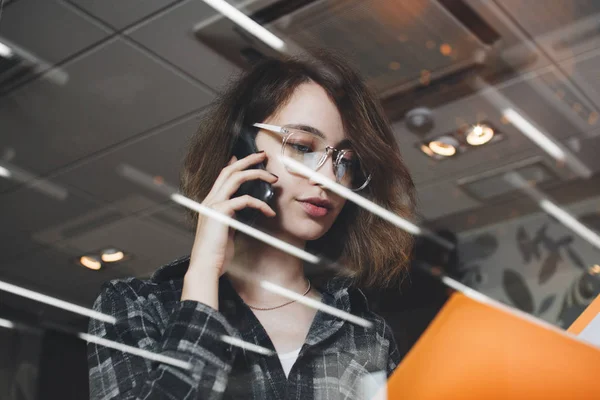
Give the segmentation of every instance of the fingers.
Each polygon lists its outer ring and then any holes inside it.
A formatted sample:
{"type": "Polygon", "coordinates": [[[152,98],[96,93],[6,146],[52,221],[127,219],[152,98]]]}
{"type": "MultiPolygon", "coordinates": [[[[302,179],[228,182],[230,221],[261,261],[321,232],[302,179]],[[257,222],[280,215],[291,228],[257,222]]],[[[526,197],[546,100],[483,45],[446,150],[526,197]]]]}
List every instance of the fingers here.
{"type": "Polygon", "coordinates": [[[248,195],[237,197],[216,205],[212,207],[214,209],[226,215],[233,217],[236,212],[248,207],[260,210],[262,213],[268,217],[274,217],[276,214],[274,210],[266,203],[258,199],[248,195]]]}
{"type": "Polygon", "coordinates": [[[244,182],[260,179],[268,183],[273,184],[279,180],[277,176],[265,170],[261,169],[250,169],[245,171],[236,172],[225,182],[221,188],[222,194],[229,198],[235,193],[244,182]]]}
{"type": "Polygon", "coordinates": [[[234,162],[230,165],[226,167],[223,171],[229,174],[234,173],[232,172],[244,170],[250,167],[263,161],[267,158],[266,154],[263,150],[262,152],[252,154],[248,156],[234,162]]]}
{"type": "Polygon", "coordinates": [[[235,172],[247,169],[251,166],[260,163],[266,159],[266,152],[258,152],[250,155],[239,160],[234,156],[230,160],[228,164],[221,172],[217,178],[212,188],[219,191],[224,183],[228,180],[231,175],[235,172]]]}

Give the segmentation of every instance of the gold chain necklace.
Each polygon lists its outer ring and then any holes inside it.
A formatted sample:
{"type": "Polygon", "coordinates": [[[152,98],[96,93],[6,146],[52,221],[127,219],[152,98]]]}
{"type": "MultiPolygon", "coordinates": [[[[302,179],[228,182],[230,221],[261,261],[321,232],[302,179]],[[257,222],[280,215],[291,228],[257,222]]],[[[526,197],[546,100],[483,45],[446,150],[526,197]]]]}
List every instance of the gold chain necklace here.
{"type": "MultiPolygon", "coordinates": [[[[293,303],[297,301],[296,300],[292,300],[283,304],[273,307],[269,307],[265,308],[257,307],[247,304],[250,309],[261,311],[267,311],[277,309],[293,303]]],[[[309,279],[307,279],[308,283],[308,287],[306,291],[302,294],[302,296],[306,296],[309,292],[311,288],[311,283],[309,279]]]]}

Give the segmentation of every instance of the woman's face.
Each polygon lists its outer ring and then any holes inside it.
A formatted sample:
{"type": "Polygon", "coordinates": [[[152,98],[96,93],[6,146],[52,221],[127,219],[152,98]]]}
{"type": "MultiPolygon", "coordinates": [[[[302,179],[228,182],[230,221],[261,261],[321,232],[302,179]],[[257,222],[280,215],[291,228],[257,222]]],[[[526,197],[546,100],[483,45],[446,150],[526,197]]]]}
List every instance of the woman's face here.
{"type": "MultiPolygon", "coordinates": [[[[266,168],[270,172],[278,176],[279,180],[273,185],[275,193],[273,208],[278,215],[264,223],[269,228],[305,241],[318,239],[329,230],[345,204],[345,199],[326,190],[307,178],[288,172],[280,160],[282,137],[276,134],[260,131],[256,139],[258,149],[266,152],[268,159],[266,168]],[[324,207],[318,200],[323,200],[329,203],[324,207]]],[[[275,115],[264,121],[255,121],[279,126],[294,125],[304,130],[311,129],[321,132],[327,145],[335,147],[346,138],[340,114],[322,87],[314,83],[307,83],[298,87],[287,104],[275,115]]],[[[331,155],[317,171],[330,179],[335,180],[331,155]]]]}

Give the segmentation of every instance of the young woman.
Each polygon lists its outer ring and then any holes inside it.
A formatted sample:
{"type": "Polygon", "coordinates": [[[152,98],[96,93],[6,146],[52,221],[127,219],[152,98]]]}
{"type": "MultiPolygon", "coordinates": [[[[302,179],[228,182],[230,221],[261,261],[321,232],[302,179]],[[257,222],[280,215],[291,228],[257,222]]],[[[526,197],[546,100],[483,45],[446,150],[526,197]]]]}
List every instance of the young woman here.
{"type": "Polygon", "coordinates": [[[198,217],[195,241],[190,255],[159,269],[150,280],[128,279],[106,283],[94,308],[117,319],[114,324],[91,320],[90,334],[190,363],[187,369],[94,344],[89,345],[91,399],[316,399],[361,398],[361,378],[375,372],[391,374],[400,359],[392,332],[382,318],[370,312],[359,285],[373,286],[393,282],[405,269],[412,248],[411,236],[327,190],[311,180],[288,171],[278,157],[282,154],[293,158],[401,216],[411,218],[414,201],[414,187],[380,105],[358,74],[336,55],[317,54],[308,61],[293,59],[264,61],[238,79],[215,102],[192,141],[182,173],[182,194],[231,217],[248,208],[261,211],[255,226],[295,246],[338,262],[351,272],[319,282],[308,280],[302,260],[234,231],[210,218],[198,217]],[[372,322],[370,327],[361,326],[267,291],[258,284],[262,279],[372,322]],[[275,193],[270,205],[250,196],[234,196],[242,183],[254,180],[269,182],[275,193]],[[232,158],[232,149],[240,135],[251,130],[259,152],[240,159],[232,158]],[[242,348],[223,337],[235,338],[271,351],[269,355],[242,348]],[[267,170],[250,168],[262,162],[267,170]]]}

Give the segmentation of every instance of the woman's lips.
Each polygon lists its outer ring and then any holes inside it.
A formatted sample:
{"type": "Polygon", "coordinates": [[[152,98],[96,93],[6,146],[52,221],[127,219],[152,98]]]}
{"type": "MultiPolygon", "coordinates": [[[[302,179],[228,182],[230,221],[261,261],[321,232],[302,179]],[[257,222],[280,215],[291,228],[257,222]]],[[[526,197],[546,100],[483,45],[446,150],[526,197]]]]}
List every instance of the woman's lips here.
{"type": "Polygon", "coordinates": [[[303,201],[299,201],[299,202],[303,208],[306,213],[313,217],[322,217],[328,214],[329,210],[329,209],[307,202],[303,201]]]}

